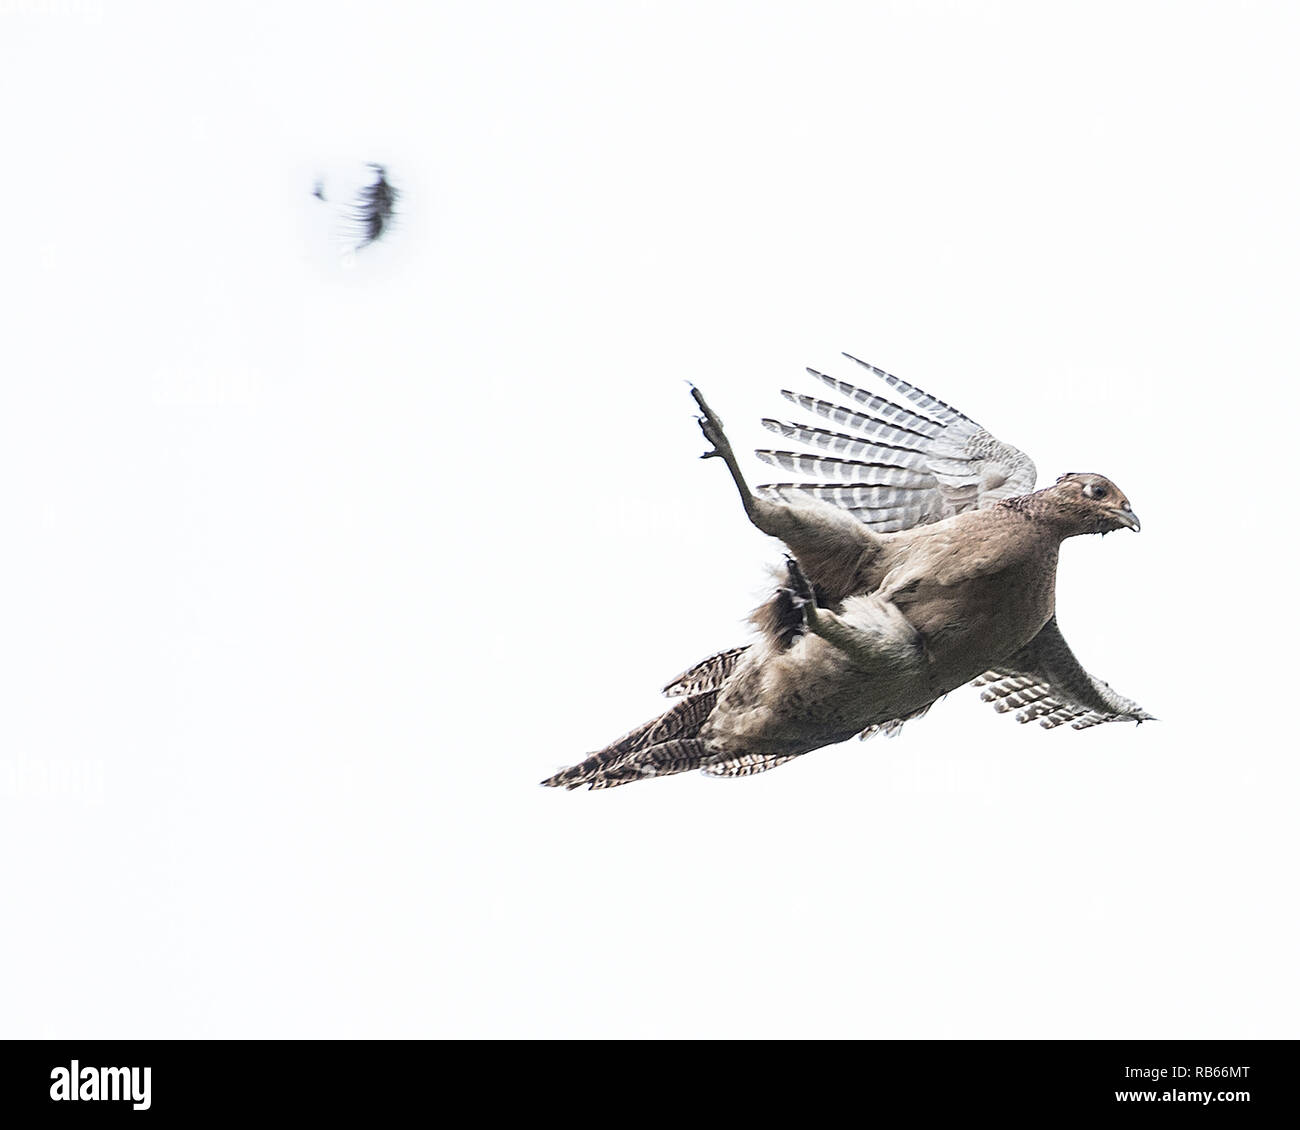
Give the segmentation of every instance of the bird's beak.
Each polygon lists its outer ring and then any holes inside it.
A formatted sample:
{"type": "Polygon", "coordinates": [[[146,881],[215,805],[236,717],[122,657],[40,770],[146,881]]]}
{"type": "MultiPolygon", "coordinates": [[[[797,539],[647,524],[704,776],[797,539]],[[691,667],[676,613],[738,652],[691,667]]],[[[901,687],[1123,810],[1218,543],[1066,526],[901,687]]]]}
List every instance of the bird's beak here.
{"type": "Polygon", "coordinates": [[[1114,516],[1116,521],[1123,527],[1131,529],[1135,532],[1140,532],[1140,521],[1130,508],[1126,506],[1124,508],[1116,511],[1114,516]]]}

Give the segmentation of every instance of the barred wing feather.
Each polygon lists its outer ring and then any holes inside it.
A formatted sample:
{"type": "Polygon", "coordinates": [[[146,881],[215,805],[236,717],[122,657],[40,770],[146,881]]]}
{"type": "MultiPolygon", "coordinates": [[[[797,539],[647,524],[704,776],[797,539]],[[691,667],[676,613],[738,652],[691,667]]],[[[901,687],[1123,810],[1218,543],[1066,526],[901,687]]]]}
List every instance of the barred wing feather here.
{"type": "Polygon", "coordinates": [[[1017,710],[1016,717],[1021,724],[1036,720],[1045,728],[1053,728],[1069,722],[1075,730],[1109,722],[1154,720],[1154,716],[1146,712],[1136,703],[1115,693],[1108,684],[1089,675],[1080,664],[1066,643],[1053,617],[1034,639],[1003,664],[976,679],[973,685],[985,687],[980,697],[1001,713],[1017,710]]]}
{"type": "Polygon", "coordinates": [[[825,454],[763,449],[755,452],[762,461],[817,481],[764,484],[756,489],[765,497],[793,501],[810,496],[848,510],[878,532],[896,532],[1033,491],[1037,478],[1033,463],[1023,452],[1001,441],[952,406],[881,369],[845,354],[908,400],[908,406],[809,368],[808,372],[856,407],[794,392],[782,392],[789,401],[833,424],[835,429],[764,419],[767,429],[825,454]]]}

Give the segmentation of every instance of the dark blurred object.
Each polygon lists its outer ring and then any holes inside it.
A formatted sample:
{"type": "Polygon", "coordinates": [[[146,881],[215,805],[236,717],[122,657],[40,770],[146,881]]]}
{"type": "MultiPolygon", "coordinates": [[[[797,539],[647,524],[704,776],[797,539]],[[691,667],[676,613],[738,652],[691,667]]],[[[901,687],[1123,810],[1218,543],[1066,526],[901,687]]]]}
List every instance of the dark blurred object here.
{"type": "Polygon", "coordinates": [[[390,225],[394,215],[394,208],[399,192],[386,180],[386,169],[381,165],[371,163],[368,167],[378,175],[376,181],[360,191],[358,202],[352,209],[353,219],[360,230],[361,238],[355,247],[359,250],[383,237],[390,225]]]}

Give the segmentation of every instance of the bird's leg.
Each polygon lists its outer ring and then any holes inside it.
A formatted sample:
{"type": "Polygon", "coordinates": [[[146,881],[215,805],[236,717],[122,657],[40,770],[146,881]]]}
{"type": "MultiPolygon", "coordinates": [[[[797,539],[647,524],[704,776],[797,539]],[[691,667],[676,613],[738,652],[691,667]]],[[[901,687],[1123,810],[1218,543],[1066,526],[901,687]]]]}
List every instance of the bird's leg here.
{"type": "Polygon", "coordinates": [[[704,436],[713,446],[701,458],[719,458],[724,461],[737,487],[747,516],[759,530],[784,542],[813,583],[832,593],[849,591],[849,583],[865,552],[872,552],[880,545],[875,534],[846,511],[811,500],[800,505],[756,497],[747,484],[719,418],[707,404],[699,390],[692,387],[692,395],[701,411],[699,423],[704,436]]]}
{"type": "Polygon", "coordinates": [[[819,635],[838,646],[843,646],[842,641],[849,642],[839,617],[832,611],[818,608],[814,592],[797,560],[790,556],[786,556],[787,582],[782,588],[789,598],[792,611],[800,615],[806,631],[819,635]]]}
{"type": "Polygon", "coordinates": [[[819,608],[812,599],[802,606],[805,623],[809,632],[820,637],[843,652],[857,665],[868,671],[887,669],[896,671],[923,666],[927,660],[923,638],[897,606],[890,601],[873,596],[854,607],[850,616],[838,614],[830,609],[819,608]]]}
{"type": "Polygon", "coordinates": [[[699,423],[706,440],[712,445],[712,449],[704,453],[701,458],[721,458],[726,465],[738,489],[746,514],[759,529],[774,536],[781,536],[766,527],[771,523],[765,522],[764,501],[755,497],[747,484],[724,430],[722,421],[707,404],[697,387],[691,386],[691,394],[701,411],[699,423]]]}

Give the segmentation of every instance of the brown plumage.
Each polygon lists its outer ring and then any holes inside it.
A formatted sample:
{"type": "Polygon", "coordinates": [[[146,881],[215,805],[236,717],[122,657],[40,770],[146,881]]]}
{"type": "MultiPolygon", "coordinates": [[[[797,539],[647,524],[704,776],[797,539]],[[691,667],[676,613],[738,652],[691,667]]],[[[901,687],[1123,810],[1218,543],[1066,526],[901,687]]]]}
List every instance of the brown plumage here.
{"type": "Polygon", "coordinates": [[[815,373],[867,412],[788,394],[792,399],[858,435],[764,421],[782,434],[836,453],[831,457],[760,451],[769,462],[833,479],[836,483],[776,484],[751,493],[716,415],[694,389],[711,456],[725,460],[750,521],[789,549],[786,576],[774,596],[754,613],[758,642],[712,655],[669,683],[664,693],[682,697],[664,714],[545,782],[549,786],[605,788],[697,768],[716,776],[747,776],[856,735],[897,732],[903,721],[923,715],[937,699],[974,679],[999,711],[1020,708],[1019,719],[1081,728],[1101,722],[1152,717],[1084,672],[1055,626],[1055,585],[1059,546],[1066,537],[1140,527],[1126,497],[1111,481],[1097,474],[1066,474],[1046,489],[1032,493],[1033,463],[943,402],[874,368],[925,414],[815,373]]]}

